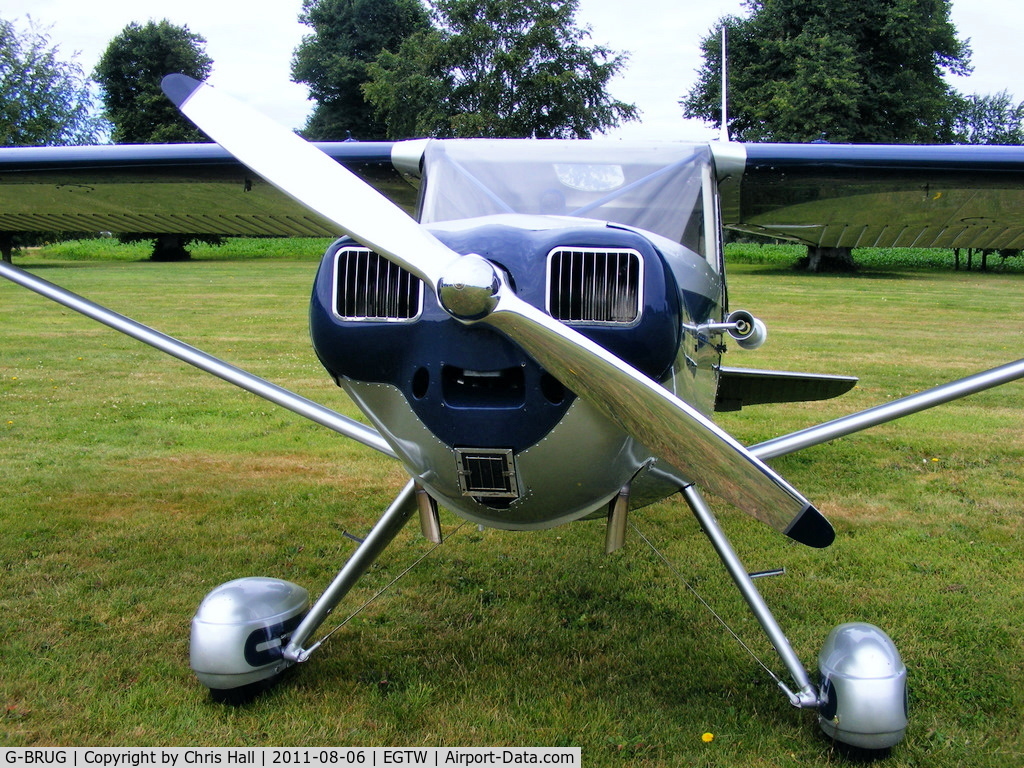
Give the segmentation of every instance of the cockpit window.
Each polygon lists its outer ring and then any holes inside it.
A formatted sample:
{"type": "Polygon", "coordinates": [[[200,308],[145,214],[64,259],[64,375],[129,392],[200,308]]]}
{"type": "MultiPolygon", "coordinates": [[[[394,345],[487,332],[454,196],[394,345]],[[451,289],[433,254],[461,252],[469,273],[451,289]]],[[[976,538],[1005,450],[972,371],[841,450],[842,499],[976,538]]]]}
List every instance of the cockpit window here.
{"type": "Polygon", "coordinates": [[[641,229],[669,238],[706,257],[708,253],[706,184],[711,177],[711,150],[705,145],[673,144],[633,144],[616,142],[540,140],[457,140],[431,142],[425,156],[425,185],[421,208],[421,221],[428,223],[508,213],[573,216],[607,221],[641,229]]]}

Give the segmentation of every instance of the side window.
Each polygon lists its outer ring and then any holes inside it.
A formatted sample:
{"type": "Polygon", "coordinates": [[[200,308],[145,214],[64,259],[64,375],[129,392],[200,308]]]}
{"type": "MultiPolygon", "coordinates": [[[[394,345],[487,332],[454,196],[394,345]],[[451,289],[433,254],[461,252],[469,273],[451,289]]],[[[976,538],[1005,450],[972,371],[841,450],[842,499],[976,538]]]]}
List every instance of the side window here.
{"type": "Polygon", "coordinates": [[[703,164],[701,168],[701,189],[694,202],[680,241],[682,245],[704,257],[716,272],[721,273],[723,268],[723,258],[720,229],[720,214],[719,203],[715,181],[711,165],[703,164]]]}
{"type": "Polygon", "coordinates": [[[680,240],[681,244],[687,248],[707,258],[707,221],[705,201],[707,196],[703,192],[695,199],[680,240]]]}
{"type": "Polygon", "coordinates": [[[717,182],[711,165],[705,165],[702,170],[702,187],[705,217],[705,232],[706,250],[703,254],[715,271],[720,274],[724,273],[724,256],[721,219],[720,197],[718,193],[717,182]]]}

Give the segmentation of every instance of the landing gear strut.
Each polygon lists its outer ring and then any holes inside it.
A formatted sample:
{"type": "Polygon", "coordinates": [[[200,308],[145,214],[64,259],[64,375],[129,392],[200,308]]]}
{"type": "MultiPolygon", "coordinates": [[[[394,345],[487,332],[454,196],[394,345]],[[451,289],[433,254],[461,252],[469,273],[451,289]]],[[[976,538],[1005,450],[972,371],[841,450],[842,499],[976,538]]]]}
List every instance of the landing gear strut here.
{"type": "Polygon", "coordinates": [[[898,744],[904,737],[908,721],[906,675],[906,668],[893,642],[881,629],[865,623],[848,623],[835,628],[829,635],[819,656],[821,688],[816,688],[699,491],[692,485],[682,488],[682,493],[743,597],[778,653],[797,688],[795,693],[781,681],[776,681],[795,707],[818,709],[819,725],[826,735],[839,742],[863,749],[882,750],[898,744]]]}
{"type": "Polygon", "coordinates": [[[310,609],[307,590],[283,580],[253,577],[236,580],[216,587],[202,602],[192,622],[190,662],[199,680],[221,699],[229,691],[256,686],[269,687],[286,668],[306,660],[319,643],[305,650],[306,642],[418,509],[414,483],[410,481],[354,552],[329,586],[310,609]]]}

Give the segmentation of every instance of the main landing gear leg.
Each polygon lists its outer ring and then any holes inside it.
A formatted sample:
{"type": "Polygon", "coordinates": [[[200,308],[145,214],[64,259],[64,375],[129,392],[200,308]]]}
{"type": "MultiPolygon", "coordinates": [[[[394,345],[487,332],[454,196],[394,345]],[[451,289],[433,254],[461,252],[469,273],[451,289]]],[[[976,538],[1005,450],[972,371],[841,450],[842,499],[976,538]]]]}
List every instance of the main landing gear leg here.
{"type": "Polygon", "coordinates": [[[414,481],[410,481],[354,552],[332,582],[313,606],[294,632],[283,652],[283,658],[293,662],[304,662],[320,643],[315,644],[309,650],[302,648],[305,643],[383,551],[391,542],[406,523],[418,510],[414,481]]]}
{"type": "Polygon", "coordinates": [[[817,690],[786,637],[702,496],[694,485],[684,487],[681,492],[719,556],[744,599],[777,651],[798,689],[794,694],[781,680],[777,682],[793,705],[800,708],[817,708],[819,704],[817,690]]]}
{"type": "Polygon", "coordinates": [[[279,579],[249,577],[219,585],[206,596],[192,621],[190,656],[192,670],[218,701],[242,701],[274,684],[283,672],[297,662],[305,661],[318,644],[307,650],[303,647],[306,642],[418,509],[414,484],[411,480],[361,543],[317,602],[310,609],[307,590],[299,586],[279,579]]]}
{"type": "Polygon", "coordinates": [[[682,493],[745,600],[776,649],[798,689],[795,693],[781,681],[776,681],[795,707],[818,709],[819,726],[826,735],[840,743],[873,753],[883,752],[903,740],[908,722],[906,668],[892,640],[879,628],[863,622],[845,623],[831,630],[819,655],[819,668],[822,683],[820,693],[811,682],[807,673],[704,500],[695,487],[691,485],[682,489],[682,493]]]}

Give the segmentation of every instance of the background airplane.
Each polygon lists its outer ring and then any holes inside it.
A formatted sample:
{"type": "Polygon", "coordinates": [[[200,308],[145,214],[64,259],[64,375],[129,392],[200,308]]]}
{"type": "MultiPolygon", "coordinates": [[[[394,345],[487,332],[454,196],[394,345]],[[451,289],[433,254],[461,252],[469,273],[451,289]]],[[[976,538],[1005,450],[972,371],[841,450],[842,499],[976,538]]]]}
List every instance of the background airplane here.
{"type": "MultiPolygon", "coordinates": [[[[696,488],[704,486],[800,542],[821,546],[831,542],[831,528],[804,497],[761,462],[1021,376],[1020,363],[876,411],[746,450],[708,420],[715,407],[832,396],[853,383],[848,379],[721,368],[722,340],[757,345],[764,332],[751,315],[727,314],[719,231],[721,224],[826,245],[885,244],[1020,247],[1022,232],[1012,215],[1020,202],[1022,160],[1019,148],[804,147],[723,145],[631,148],[586,143],[476,142],[326,147],[409,208],[401,176],[421,177],[420,210],[429,232],[412,223],[357,179],[274,128],[205,90],[180,81],[170,90],[201,126],[257,170],[258,177],[216,147],[98,148],[11,151],[0,158],[5,181],[19,184],[0,221],[5,229],[153,229],[272,234],[347,232],[358,242],[342,241],[327,251],[313,296],[314,345],[329,371],[363,408],[378,432],[350,423],[11,268],[4,275],[400,459],[413,479],[309,614],[303,589],[279,580],[250,579],[213,590],[193,624],[193,665],[209,688],[230,689],[270,679],[314,650],[302,645],[408,518],[418,512],[425,535],[437,538],[436,500],[471,521],[495,527],[538,528],[588,516],[609,516],[608,549],[620,546],[628,509],[681,490],[797,685],[779,684],[795,706],[818,709],[825,731],[844,743],[885,748],[901,740],[905,726],[905,668],[890,640],[868,624],[845,625],[826,640],[820,689],[810,680],[696,488]],[[623,315],[615,291],[597,291],[609,314],[578,316],[574,303],[558,324],[556,253],[562,251],[628,256],[613,275],[636,273],[636,297],[623,315]],[[347,310],[341,301],[351,273],[355,300],[411,274],[428,286],[403,304],[347,310]],[[400,366],[398,352],[379,354],[391,342],[402,348],[418,333],[426,338],[400,366]],[[316,206],[312,214],[283,198],[259,176],[316,206]],[[376,259],[372,281],[365,276],[371,254],[361,244],[397,263],[397,275],[376,259]],[[641,324],[667,317],[662,342],[654,344],[641,324]],[[449,276],[452,252],[484,255],[449,276]],[[232,618],[239,605],[260,607],[256,618],[232,618]],[[645,342],[664,358],[636,353],[645,342]],[[850,671],[867,646],[872,659],[850,671]]],[[[592,259],[583,283],[595,290],[597,269],[592,259]]]]}

